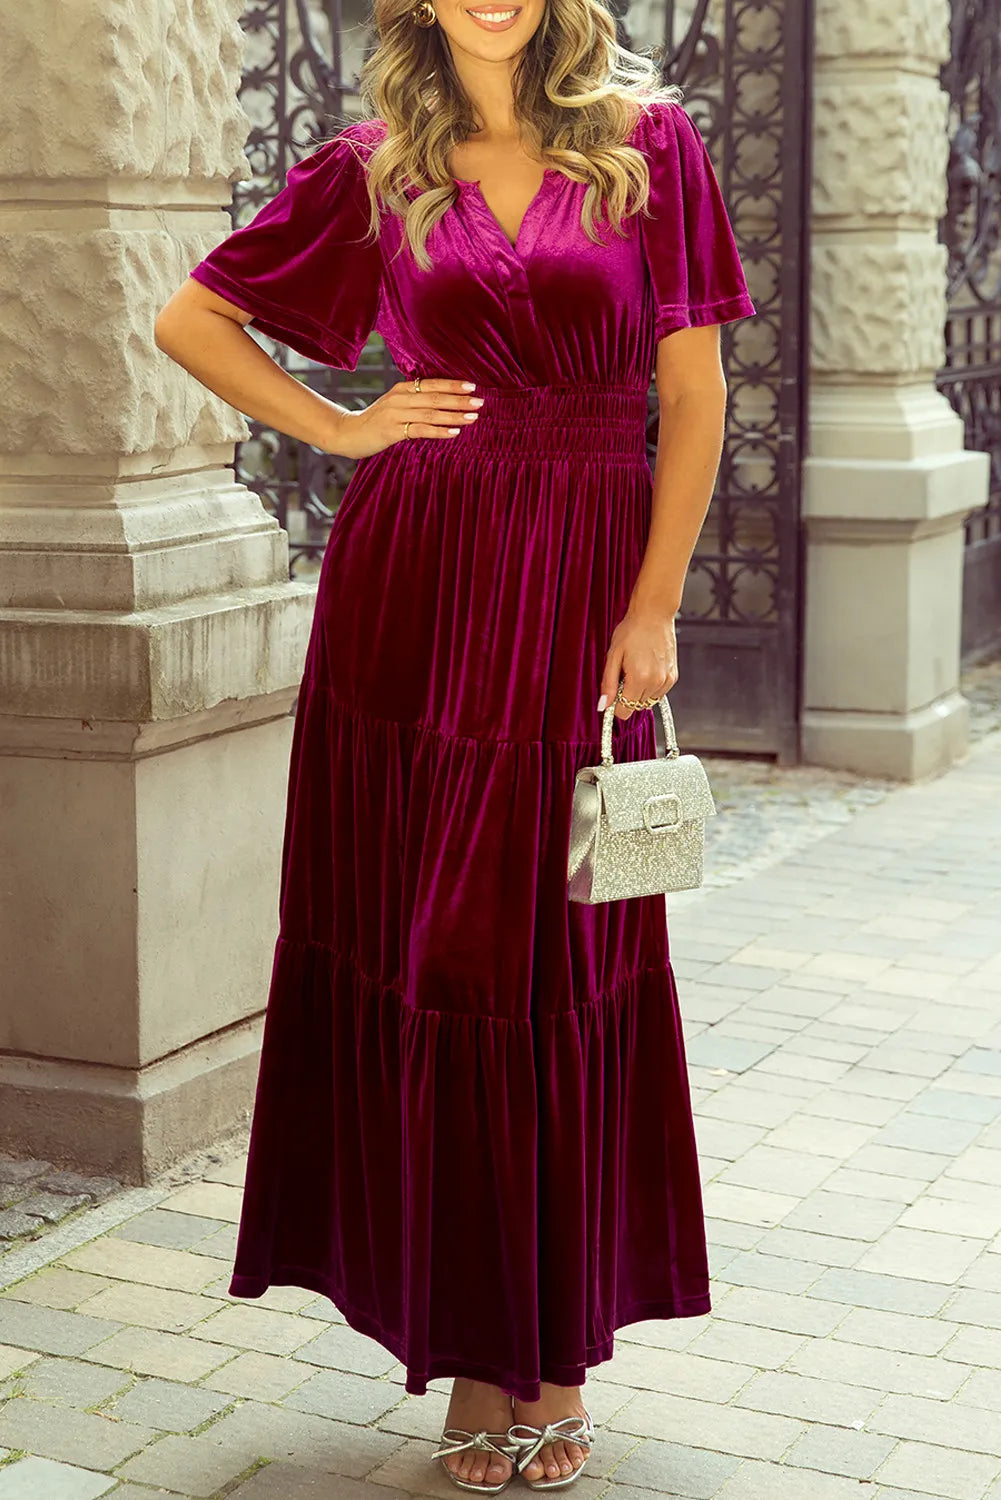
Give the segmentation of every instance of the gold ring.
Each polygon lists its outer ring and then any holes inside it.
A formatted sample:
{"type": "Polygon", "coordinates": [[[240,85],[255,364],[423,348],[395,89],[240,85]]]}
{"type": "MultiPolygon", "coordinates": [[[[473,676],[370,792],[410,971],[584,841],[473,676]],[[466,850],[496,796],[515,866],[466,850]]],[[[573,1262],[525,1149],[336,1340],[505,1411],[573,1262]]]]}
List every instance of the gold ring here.
{"type": "Polygon", "coordinates": [[[415,392],[420,393],[421,387],[420,383],[421,377],[419,374],[414,377],[414,386],[415,392]]]}
{"type": "Polygon", "coordinates": [[[404,423],[404,438],[409,440],[409,428],[410,422],[409,420],[404,423]]]}
{"type": "Polygon", "coordinates": [[[619,701],[634,709],[645,709],[653,707],[659,701],[656,697],[648,700],[633,700],[623,697],[619,701]]]}

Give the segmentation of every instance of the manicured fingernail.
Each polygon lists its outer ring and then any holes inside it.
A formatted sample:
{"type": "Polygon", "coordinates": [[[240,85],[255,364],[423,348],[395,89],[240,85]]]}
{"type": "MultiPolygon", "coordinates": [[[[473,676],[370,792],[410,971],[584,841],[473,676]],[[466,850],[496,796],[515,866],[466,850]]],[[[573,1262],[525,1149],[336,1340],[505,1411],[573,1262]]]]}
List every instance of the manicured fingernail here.
{"type": "Polygon", "coordinates": [[[597,703],[597,711],[600,712],[604,710],[607,704],[607,695],[602,694],[597,703]]]}
{"type": "Polygon", "coordinates": [[[475,383],[471,382],[463,382],[461,388],[465,390],[469,390],[471,391],[476,389],[475,383]]]}

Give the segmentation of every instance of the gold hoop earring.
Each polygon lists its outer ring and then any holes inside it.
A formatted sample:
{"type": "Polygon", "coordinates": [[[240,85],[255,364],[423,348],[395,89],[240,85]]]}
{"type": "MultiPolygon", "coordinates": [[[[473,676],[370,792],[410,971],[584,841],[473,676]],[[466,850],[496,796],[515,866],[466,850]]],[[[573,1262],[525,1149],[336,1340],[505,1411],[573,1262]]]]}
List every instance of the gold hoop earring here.
{"type": "Polygon", "coordinates": [[[414,7],[411,13],[414,22],[418,27],[427,28],[435,24],[437,17],[432,0],[419,0],[418,4],[414,7]]]}

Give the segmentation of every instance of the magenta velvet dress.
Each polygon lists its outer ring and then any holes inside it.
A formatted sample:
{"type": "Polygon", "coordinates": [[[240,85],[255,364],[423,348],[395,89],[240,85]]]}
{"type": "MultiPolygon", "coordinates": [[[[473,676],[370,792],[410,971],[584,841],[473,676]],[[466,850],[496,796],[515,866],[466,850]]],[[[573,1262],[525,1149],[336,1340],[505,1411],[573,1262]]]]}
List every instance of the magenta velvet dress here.
{"type": "MultiPolygon", "coordinates": [[[[675,330],[754,314],[720,189],[700,134],[682,106],[650,105],[631,140],[650,159],[652,219],[633,216],[596,246],[579,225],[584,186],[549,168],[512,246],[475,184],[467,181],[427,243],[435,268],[420,272],[405,247],[399,219],[384,211],[381,240],[367,240],[363,156],[386,128],[380,120],[351,125],[290,170],[286,188],[192,270],[198,281],[251,314],[256,327],[312,359],[352,371],[374,327],[404,375],[474,380],[486,404],[456,438],[403,440],[357,463],[335,519],[323,561],[292,741],[279,917],[232,1294],[258,1298],[270,1285],[297,1285],[327,1295],[351,1326],[378,1341],[406,1366],[405,1390],[419,1394],[437,1377],[463,1375],[495,1383],[522,1401],[538,1399],[541,1380],[575,1386],[612,1353],[614,1330],[633,1321],[704,1315],[710,1307],[705,1231],[683,1041],[663,896],[584,906],[567,900],[567,852],[574,771],[601,758],[598,696],[605,655],[642,561],[653,495],[644,431],[656,341],[675,330]]],[[[613,754],[623,760],[655,754],[652,712],[614,721],[613,754]]]]}

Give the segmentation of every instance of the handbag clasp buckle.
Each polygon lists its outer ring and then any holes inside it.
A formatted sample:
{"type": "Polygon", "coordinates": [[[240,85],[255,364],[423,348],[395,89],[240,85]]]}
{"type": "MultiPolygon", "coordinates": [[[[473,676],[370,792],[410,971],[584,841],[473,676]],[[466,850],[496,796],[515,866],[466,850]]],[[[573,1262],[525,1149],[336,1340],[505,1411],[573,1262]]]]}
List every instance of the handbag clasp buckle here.
{"type": "Polygon", "coordinates": [[[653,834],[664,833],[677,830],[683,821],[680,796],[674,792],[650,796],[643,805],[643,821],[647,831],[653,834]],[[674,803],[676,808],[676,816],[673,822],[653,824],[651,820],[651,811],[657,804],[674,803]]]}

